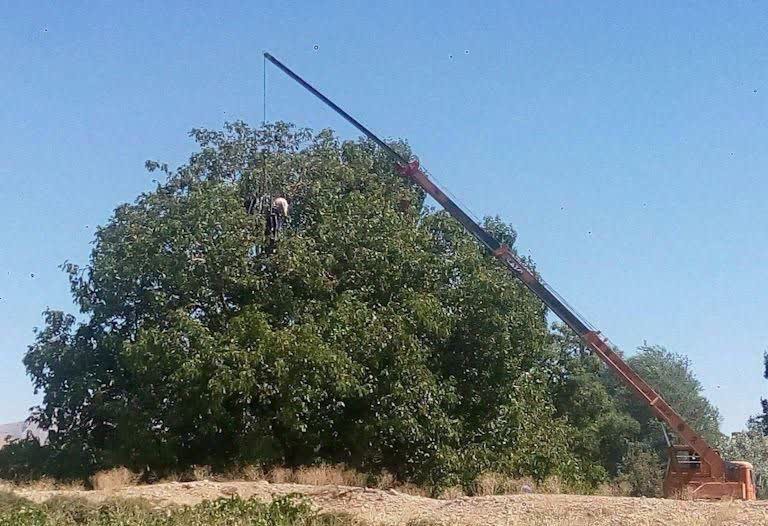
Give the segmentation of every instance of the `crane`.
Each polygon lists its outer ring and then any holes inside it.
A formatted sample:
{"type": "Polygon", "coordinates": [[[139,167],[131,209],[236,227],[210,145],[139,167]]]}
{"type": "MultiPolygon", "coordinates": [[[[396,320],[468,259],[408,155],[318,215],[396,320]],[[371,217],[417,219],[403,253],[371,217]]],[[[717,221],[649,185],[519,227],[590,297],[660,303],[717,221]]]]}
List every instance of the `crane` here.
{"type": "Polygon", "coordinates": [[[476,239],[487,251],[495,257],[581,339],[624,384],[649,407],[654,415],[668,425],[680,439],[681,444],[670,444],[668,450],[669,460],[663,486],[664,497],[688,496],[711,499],[732,498],[752,501],[756,498],[753,467],[750,463],[741,461],[727,461],[672,408],[653,387],[632,369],[606,337],[580,315],[551,287],[525,264],[510,247],[498,241],[460,207],[424,173],[417,160],[406,159],[378,137],[366,127],[276,58],[265,51],[264,58],[274,65],[341,116],[382,149],[393,161],[398,172],[412,183],[420,187],[436,201],[476,239]]]}

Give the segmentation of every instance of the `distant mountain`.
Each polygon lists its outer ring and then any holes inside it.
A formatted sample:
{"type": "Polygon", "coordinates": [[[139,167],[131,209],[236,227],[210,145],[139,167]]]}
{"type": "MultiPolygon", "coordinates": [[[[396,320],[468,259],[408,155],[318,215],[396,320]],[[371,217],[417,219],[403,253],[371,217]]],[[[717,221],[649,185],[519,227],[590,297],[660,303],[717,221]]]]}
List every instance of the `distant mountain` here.
{"type": "Polygon", "coordinates": [[[15,423],[0,424],[0,447],[2,447],[6,444],[8,440],[24,438],[29,435],[36,437],[42,442],[47,441],[47,432],[42,430],[35,424],[30,425],[26,422],[13,422],[15,423]]]}

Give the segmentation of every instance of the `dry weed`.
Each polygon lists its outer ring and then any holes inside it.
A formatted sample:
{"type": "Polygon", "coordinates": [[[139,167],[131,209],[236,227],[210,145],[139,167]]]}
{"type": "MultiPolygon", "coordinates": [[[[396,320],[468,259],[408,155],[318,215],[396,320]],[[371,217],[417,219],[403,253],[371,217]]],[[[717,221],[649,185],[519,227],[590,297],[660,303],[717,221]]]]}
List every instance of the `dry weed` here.
{"type": "Polygon", "coordinates": [[[182,474],[174,472],[175,473],[170,473],[163,476],[157,479],[157,483],[160,484],[190,481],[185,479],[185,478],[182,474]]]}
{"type": "Polygon", "coordinates": [[[405,483],[395,487],[394,489],[399,492],[410,495],[417,496],[429,496],[429,492],[425,489],[412,483],[405,483]]]}
{"type": "Polygon", "coordinates": [[[629,483],[625,481],[614,481],[616,482],[603,483],[594,488],[594,490],[590,492],[591,495],[604,496],[623,497],[630,496],[631,490],[632,489],[629,483]]]}
{"type": "Polygon", "coordinates": [[[166,474],[157,482],[161,483],[188,482],[210,480],[214,479],[212,467],[205,465],[194,465],[192,467],[179,472],[175,472],[166,474]]]}
{"type": "Polygon", "coordinates": [[[685,500],[689,501],[691,500],[695,500],[694,491],[689,487],[685,485],[674,497],[680,500],[685,500]]]}
{"type": "Polygon", "coordinates": [[[135,485],[139,479],[139,475],[124,467],[114,468],[114,469],[99,471],[89,478],[90,485],[95,490],[113,490],[135,485]]]}
{"type": "Polygon", "coordinates": [[[376,479],[376,487],[380,489],[390,489],[395,487],[397,483],[396,478],[389,471],[383,470],[376,479]]]}
{"type": "Polygon", "coordinates": [[[230,467],[223,471],[213,473],[211,476],[211,480],[215,482],[227,482],[239,480],[243,479],[242,469],[237,467],[230,467]]]}
{"type": "Polygon", "coordinates": [[[348,486],[363,487],[367,486],[368,477],[364,474],[357,471],[353,469],[345,468],[342,473],[344,484],[348,486]]]}
{"type": "Polygon", "coordinates": [[[70,491],[79,491],[85,489],[83,483],[79,481],[63,481],[48,477],[42,477],[42,478],[32,481],[15,484],[12,484],[12,486],[30,490],[47,491],[53,490],[70,491]]]}
{"type": "Polygon", "coordinates": [[[322,465],[316,466],[308,466],[299,468],[295,473],[295,481],[300,484],[313,485],[344,485],[344,480],[342,470],[334,466],[322,465]]]}
{"type": "Polygon", "coordinates": [[[472,484],[472,491],[473,495],[481,496],[496,495],[500,493],[504,476],[498,473],[492,472],[486,472],[477,477],[472,484]]]}
{"type": "Polygon", "coordinates": [[[439,498],[449,500],[456,499],[465,496],[465,494],[462,487],[458,485],[446,488],[440,493],[439,498]]]}
{"type": "Polygon", "coordinates": [[[250,465],[246,465],[240,469],[240,475],[243,480],[248,481],[254,481],[265,480],[266,476],[263,470],[260,466],[250,465]]]}
{"type": "Polygon", "coordinates": [[[291,469],[277,466],[270,469],[266,476],[266,480],[273,484],[291,483],[295,483],[295,474],[291,469]]]}
{"type": "Polygon", "coordinates": [[[567,493],[566,486],[561,479],[557,476],[552,476],[547,478],[542,482],[535,486],[535,493],[554,494],[560,494],[567,493]]]}
{"type": "Polygon", "coordinates": [[[27,489],[44,491],[49,490],[54,490],[60,488],[60,483],[53,478],[44,476],[39,479],[33,481],[25,482],[20,482],[18,485],[23,488],[27,489]]]}
{"type": "Polygon", "coordinates": [[[337,465],[322,465],[302,467],[295,471],[294,475],[296,483],[311,485],[333,485],[346,486],[365,487],[367,477],[353,469],[346,468],[343,464],[337,465]]]}
{"type": "MultiPolygon", "coordinates": [[[[472,485],[472,494],[479,496],[500,495],[524,493],[528,493],[536,491],[537,486],[533,480],[529,478],[513,478],[503,474],[495,472],[486,472],[477,477],[472,485]]],[[[549,488],[554,489],[556,484],[552,481],[549,488]]],[[[557,483],[559,489],[559,480],[557,483]]]]}
{"type": "Polygon", "coordinates": [[[212,474],[212,467],[205,465],[196,465],[192,467],[192,476],[194,481],[201,481],[210,479],[212,474]]]}

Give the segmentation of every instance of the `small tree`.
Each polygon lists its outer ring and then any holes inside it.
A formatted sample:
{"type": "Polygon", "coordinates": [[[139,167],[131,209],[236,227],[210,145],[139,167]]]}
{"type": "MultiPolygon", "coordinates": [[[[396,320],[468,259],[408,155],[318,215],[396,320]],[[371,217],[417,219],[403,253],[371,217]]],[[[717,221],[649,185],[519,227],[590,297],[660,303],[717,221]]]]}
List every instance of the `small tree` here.
{"type": "MultiPolygon", "coordinates": [[[[655,389],[688,423],[695,430],[711,443],[718,443],[722,437],[719,427],[721,418],[718,409],[705,397],[702,386],[694,372],[689,358],[683,355],[671,352],[660,346],[644,346],[639,348],[637,353],[626,359],[629,365],[655,389]]],[[[658,420],[647,405],[612,375],[606,375],[605,379],[615,397],[619,398],[621,408],[641,425],[636,439],[659,451],[660,456],[665,456],[666,444],[659,427],[658,420]]],[[[675,430],[668,430],[673,437],[675,430]]]]}
{"type": "Polygon", "coordinates": [[[616,396],[616,390],[608,387],[600,375],[610,374],[596,356],[588,350],[571,330],[560,324],[555,324],[552,336],[552,352],[558,374],[554,376],[552,389],[558,413],[567,419],[574,428],[573,449],[583,458],[589,459],[603,470],[592,471],[595,479],[617,476],[630,443],[637,440],[640,433],[640,424],[623,409],[624,399],[616,396]]]}
{"type": "Polygon", "coordinates": [[[738,460],[750,462],[753,466],[756,479],[758,498],[768,498],[768,437],[763,433],[763,429],[757,423],[751,422],[745,431],[733,433],[730,437],[723,439],[719,445],[723,456],[729,460],[738,460]]]}
{"type": "Polygon", "coordinates": [[[659,461],[657,453],[646,445],[634,443],[630,445],[621,465],[618,481],[629,485],[632,496],[659,497],[661,493],[664,470],[659,461]]]}
{"type": "MultiPolygon", "coordinates": [[[[752,418],[749,427],[759,429],[764,435],[768,435],[768,400],[764,398],[761,399],[762,413],[752,418]]],[[[768,379],[768,352],[763,354],[764,366],[763,374],[764,378],[768,379]]]]}

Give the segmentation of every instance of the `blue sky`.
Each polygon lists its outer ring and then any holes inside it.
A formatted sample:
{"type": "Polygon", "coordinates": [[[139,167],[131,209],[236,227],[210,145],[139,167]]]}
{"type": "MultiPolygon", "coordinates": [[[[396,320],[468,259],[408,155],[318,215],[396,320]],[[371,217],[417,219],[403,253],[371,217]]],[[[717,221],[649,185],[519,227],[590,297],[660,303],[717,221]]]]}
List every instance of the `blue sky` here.
{"type": "MultiPolygon", "coordinates": [[[[532,255],[545,278],[621,348],[630,351],[645,341],[688,355],[711,400],[722,410],[725,431],[740,429],[768,388],[762,376],[762,355],[768,341],[766,271],[768,264],[768,217],[766,213],[768,145],[768,7],[759,2],[527,2],[375,2],[163,2],[19,2],[5,7],[0,25],[0,338],[0,422],[22,419],[36,399],[20,361],[46,306],[73,311],[65,275],[57,268],[64,260],[87,263],[94,226],[106,222],[115,206],[154,186],[143,167],[146,158],[181,164],[195,147],[186,134],[192,127],[220,127],[225,120],[242,119],[257,125],[262,119],[262,51],[268,49],[384,137],[406,137],[426,168],[477,215],[496,214],[516,225],[521,252],[532,255]]],[[[268,117],[315,128],[333,127],[343,136],[356,135],[349,126],[273,68],[268,71],[268,117]]]]}

